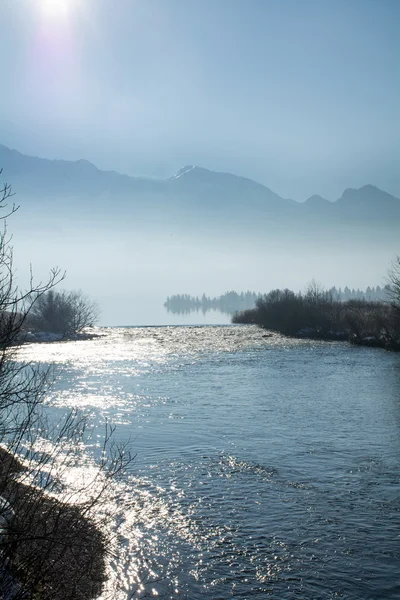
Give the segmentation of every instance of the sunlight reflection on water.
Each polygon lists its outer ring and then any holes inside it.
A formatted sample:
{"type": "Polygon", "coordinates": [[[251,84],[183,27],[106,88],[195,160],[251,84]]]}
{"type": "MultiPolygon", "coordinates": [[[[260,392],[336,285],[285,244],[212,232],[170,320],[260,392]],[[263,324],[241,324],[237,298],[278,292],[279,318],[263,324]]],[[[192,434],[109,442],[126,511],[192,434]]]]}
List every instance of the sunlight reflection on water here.
{"type": "Polygon", "coordinates": [[[79,448],[74,466],[62,476],[70,493],[92,474],[104,435],[104,421],[118,424],[116,440],[131,440],[138,457],[123,479],[111,484],[97,515],[113,536],[108,568],[110,576],[102,598],[119,600],[158,596],[162,598],[291,598],[296,597],[370,599],[378,597],[384,580],[389,581],[385,597],[393,598],[394,565],[398,565],[398,536],[390,520],[399,507],[392,482],[398,481],[400,419],[395,400],[400,396],[400,379],[397,358],[382,352],[350,347],[346,344],[289,340],[252,326],[99,329],[101,337],[88,341],[33,344],[22,347],[19,359],[55,366],[55,382],[45,401],[50,419],[58,419],[70,408],[86,411],[93,429],[85,447],[79,448]],[[361,590],[354,583],[354,573],[363,572],[366,584],[361,590]],[[373,549],[379,541],[385,552],[384,561],[373,549]],[[337,573],[345,573],[339,582],[337,573]]]}

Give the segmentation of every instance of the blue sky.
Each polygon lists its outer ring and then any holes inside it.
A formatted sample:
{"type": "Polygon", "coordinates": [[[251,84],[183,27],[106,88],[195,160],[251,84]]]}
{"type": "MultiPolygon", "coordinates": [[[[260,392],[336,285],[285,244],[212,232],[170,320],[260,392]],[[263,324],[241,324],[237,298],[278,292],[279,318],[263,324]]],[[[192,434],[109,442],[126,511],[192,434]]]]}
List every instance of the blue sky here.
{"type": "Polygon", "coordinates": [[[314,192],[335,200],[345,188],[372,183],[400,197],[400,122],[399,43],[400,2],[392,0],[115,0],[0,0],[3,27],[0,39],[0,59],[3,87],[0,97],[0,142],[26,153],[52,158],[87,159],[99,166],[131,174],[167,177],[184,164],[193,164],[253,177],[283,196],[303,200],[314,192]]]}

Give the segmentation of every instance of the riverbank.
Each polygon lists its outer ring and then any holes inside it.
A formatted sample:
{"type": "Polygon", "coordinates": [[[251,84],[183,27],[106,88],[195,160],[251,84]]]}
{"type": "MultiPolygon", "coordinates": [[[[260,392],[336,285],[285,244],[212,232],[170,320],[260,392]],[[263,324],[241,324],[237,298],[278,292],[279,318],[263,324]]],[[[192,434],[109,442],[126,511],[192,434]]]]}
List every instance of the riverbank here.
{"type": "Polygon", "coordinates": [[[291,337],[295,337],[297,339],[312,339],[322,341],[338,341],[350,343],[354,345],[378,348],[394,351],[400,351],[400,344],[393,342],[393,340],[388,339],[383,336],[379,337],[373,336],[359,337],[353,333],[353,335],[350,331],[344,332],[316,332],[308,328],[308,329],[301,330],[291,337]]]}
{"type": "Polygon", "coordinates": [[[44,343],[64,341],[85,341],[99,338],[105,336],[103,334],[92,331],[86,331],[81,333],[67,334],[58,333],[43,331],[27,331],[21,333],[19,340],[20,343],[44,343]]]}
{"type": "Polygon", "coordinates": [[[25,467],[20,460],[0,447],[0,494],[10,505],[14,514],[1,541],[1,553],[3,565],[3,583],[10,580],[10,574],[20,589],[20,597],[35,598],[35,600],[91,600],[99,596],[106,578],[105,571],[106,539],[102,533],[86,514],[88,507],[68,504],[50,496],[42,489],[24,482],[25,467]]]}
{"type": "Polygon", "coordinates": [[[353,344],[386,349],[396,351],[400,351],[400,310],[395,306],[382,302],[350,301],[342,303],[334,300],[328,295],[313,288],[306,295],[296,294],[289,290],[275,290],[258,300],[256,308],[236,313],[232,319],[232,323],[255,324],[264,329],[277,332],[285,336],[306,339],[316,339],[324,341],[348,341],[353,344]]]}

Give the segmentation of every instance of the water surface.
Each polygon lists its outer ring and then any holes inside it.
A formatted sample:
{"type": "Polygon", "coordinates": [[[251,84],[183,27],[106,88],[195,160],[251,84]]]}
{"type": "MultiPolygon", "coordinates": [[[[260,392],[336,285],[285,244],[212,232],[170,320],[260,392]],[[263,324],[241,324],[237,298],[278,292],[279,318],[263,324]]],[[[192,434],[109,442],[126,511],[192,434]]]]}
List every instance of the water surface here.
{"type": "MultiPolygon", "coordinates": [[[[119,512],[118,527],[119,535],[115,558],[110,564],[112,579],[104,597],[117,599],[147,597],[203,599],[326,598],[360,599],[399,598],[400,536],[400,356],[382,351],[336,343],[289,340],[250,326],[103,329],[103,338],[89,341],[30,345],[22,350],[22,358],[55,365],[56,382],[48,398],[48,414],[55,420],[71,407],[86,410],[101,442],[105,419],[117,425],[116,439],[129,440],[137,458],[115,490],[112,501],[119,512]]],[[[87,455],[94,450],[88,441],[87,455]]]]}

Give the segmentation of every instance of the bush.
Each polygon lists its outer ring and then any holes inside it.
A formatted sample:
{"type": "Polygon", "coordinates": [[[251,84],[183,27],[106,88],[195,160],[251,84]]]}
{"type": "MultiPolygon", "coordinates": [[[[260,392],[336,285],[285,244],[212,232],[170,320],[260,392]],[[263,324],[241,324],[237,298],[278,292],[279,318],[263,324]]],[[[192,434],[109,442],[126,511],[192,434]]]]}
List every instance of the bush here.
{"type": "Polygon", "coordinates": [[[400,348],[400,303],[397,305],[392,295],[392,304],[360,300],[350,300],[344,303],[332,299],[331,295],[325,292],[313,282],[304,295],[296,294],[290,290],[274,290],[263,296],[257,300],[255,309],[245,311],[235,314],[232,320],[235,323],[254,323],[264,328],[291,336],[338,340],[350,339],[356,343],[362,343],[367,339],[369,343],[395,349],[400,348]]]}
{"type": "Polygon", "coordinates": [[[256,308],[235,315],[233,322],[240,323],[255,323],[267,329],[274,330],[287,335],[296,335],[300,330],[308,329],[316,336],[326,335],[335,328],[339,303],[333,301],[329,295],[322,292],[316,287],[310,287],[304,295],[295,293],[288,289],[282,290],[276,289],[261,297],[256,302],[256,308]]]}
{"type": "Polygon", "coordinates": [[[86,327],[93,326],[99,315],[99,310],[97,304],[91,301],[80,292],[70,291],[57,292],[53,290],[50,290],[33,299],[32,305],[30,309],[29,321],[32,327],[36,330],[55,333],[60,333],[65,336],[76,334],[81,332],[86,327]]]}

